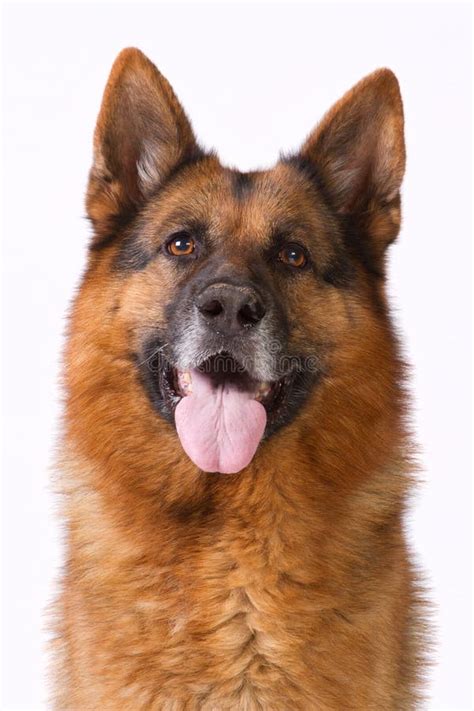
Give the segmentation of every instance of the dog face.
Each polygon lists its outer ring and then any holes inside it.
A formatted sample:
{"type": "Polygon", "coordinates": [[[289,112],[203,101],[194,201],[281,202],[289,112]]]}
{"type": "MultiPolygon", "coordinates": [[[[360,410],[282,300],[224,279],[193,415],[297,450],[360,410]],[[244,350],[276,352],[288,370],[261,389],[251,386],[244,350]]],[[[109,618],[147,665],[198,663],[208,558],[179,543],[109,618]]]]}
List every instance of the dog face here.
{"type": "Polygon", "coordinates": [[[131,353],[128,377],[156,416],[175,428],[185,452],[201,470],[235,473],[250,464],[262,439],[277,437],[280,430],[312,410],[319,393],[332,386],[340,369],[372,367],[362,360],[386,322],[383,286],[385,249],[398,233],[400,218],[400,186],[404,169],[403,116],[397,81],[391,72],[382,69],[361,82],[331,110],[295,156],[283,158],[271,170],[242,173],[222,166],[216,156],[199,148],[183,111],[166,80],[138,50],[124,50],[113,67],[95,132],[95,148],[87,199],[88,213],[94,228],[89,267],[81,292],[81,327],[85,340],[108,353],[111,371],[131,353]]]}

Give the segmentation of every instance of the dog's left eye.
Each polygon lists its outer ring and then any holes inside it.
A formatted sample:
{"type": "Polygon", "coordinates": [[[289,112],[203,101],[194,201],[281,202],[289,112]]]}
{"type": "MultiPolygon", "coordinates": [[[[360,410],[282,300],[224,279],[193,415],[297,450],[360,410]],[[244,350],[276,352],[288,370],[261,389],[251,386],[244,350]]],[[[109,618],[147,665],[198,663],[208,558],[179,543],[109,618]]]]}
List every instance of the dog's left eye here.
{"type": "Polygon", "coordinates": [[[278,254],[278,259],[285,264],[300,269],[306,266],[308,259],[305,249],[301,246],[295,243],[290,243],[280,250],[278,254]]]}
{"type": "Polygon", "coordinates": [[[168,253],[174,256],[187,256],[191,254],[195,251],[196,245],[195,240],[190,236],[183,232],[182,234],[176,235],[168,241],[166,246],[168,253]]]}

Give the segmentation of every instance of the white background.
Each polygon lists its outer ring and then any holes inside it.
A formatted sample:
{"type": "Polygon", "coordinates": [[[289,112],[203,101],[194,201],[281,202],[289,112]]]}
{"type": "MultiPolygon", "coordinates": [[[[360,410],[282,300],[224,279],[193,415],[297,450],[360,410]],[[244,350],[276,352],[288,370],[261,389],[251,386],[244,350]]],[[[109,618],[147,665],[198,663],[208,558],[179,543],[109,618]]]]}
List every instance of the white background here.
{"type": "Polygon", "coordinates": [[[270,165],[281,150],[295,149],[325,110],[352,84],[381,65],[391,67],[399,78],[405,103],[408,162],[403,191],[404,223],[398,244],[392,248],[389,286],[409,361],[413,364],[414,422],[426,479],[411,507],[409,530],[420,563],[427,572],[438,630],[437,664],[430,675],[430,709],[469,709],[471,652],[470,457],[470,178],[470,8],[455,4],[332,4],[149,5],[107,4],[12,6],[6,9],[4,32],[5,67],[4,264],[4,392],[5,398],[3,507],[4,709],[45,709],[44,609],[60,559],[60,528],[54,516],[54,498],[47,487],[60,411],[59,361],[67,307],[84,264],[89,229],[84,217],[83,197],[91,155],[92,131],[110,66],[119,50],[132,44],[141,48],[170,80],[188,112],[204,146],[217,148],[223,161],[247,169],[270,165]]]}

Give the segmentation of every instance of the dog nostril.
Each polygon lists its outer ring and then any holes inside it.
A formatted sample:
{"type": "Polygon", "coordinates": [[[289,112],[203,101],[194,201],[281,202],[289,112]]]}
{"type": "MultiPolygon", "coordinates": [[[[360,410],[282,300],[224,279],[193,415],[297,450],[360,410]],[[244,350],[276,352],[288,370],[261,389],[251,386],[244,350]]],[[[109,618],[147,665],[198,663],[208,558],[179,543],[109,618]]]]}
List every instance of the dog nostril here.
{"type": "Polygon", "coordinates": [[[256,325],[262,319],[265,314],[265,309],[259,301],[244,304],[238,311],[237,317],[240,324],[245,327],[250,327],[256,325]]]}
{"type": "Polygon", "coordinates": [[[210,327],[216,328],[229,333],[237,329],[247,329],[257,325],[265,315],[265,308],[256,291],[247,287],[223,284],[209,286],[197,296],[195,304],[200,313],[205,319],[210,327]]]}
{"type": "Polygon", "coordinates": [[[220,315],[223,311],[223,307],[220,301],[216,299],[214,299],[206,302],[200,305],[199,304],[199,309],[203,314],[207,316],[214,317],[220,315]]]}

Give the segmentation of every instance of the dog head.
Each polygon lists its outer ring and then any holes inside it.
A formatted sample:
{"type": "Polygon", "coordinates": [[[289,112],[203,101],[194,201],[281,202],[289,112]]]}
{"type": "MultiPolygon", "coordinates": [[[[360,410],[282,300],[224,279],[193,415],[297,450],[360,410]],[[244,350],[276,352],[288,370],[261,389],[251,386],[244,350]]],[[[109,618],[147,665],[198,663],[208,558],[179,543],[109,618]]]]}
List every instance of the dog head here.
{"type": "Polygon", "coordinates": [[[166,79],[140,51],[131,49],[121,52],[111,72],[95,132],[94,157],[87,197],[87,210],[94,229],[89,264],[77,305],[75,324],[75,364],[89,362],[87,377],[76,367],[75,388],[89,388],[90,403],[95,397],[96,418],[112,421],[125,433],[140,430],[142,436],[179,437],[182,447],[199,469],[209,472],[238,472],[251,462],[262,440],[277,438],[288,427],[318,429],[326,395],[343,401],[352,382],[354,391],[375,378],[374,369],[384,369],[390,347],[383,287],[386,248],[398,234],[400,219],[400,187],[404,170],[403,112],[397,80],[389,70],[379,70],[362,81],[333,107],[295,155],[282,157],[273,169],[244,173],[222,166],[215,154],[203,150],[196,141],[190,123],[166,79]]]}

